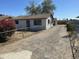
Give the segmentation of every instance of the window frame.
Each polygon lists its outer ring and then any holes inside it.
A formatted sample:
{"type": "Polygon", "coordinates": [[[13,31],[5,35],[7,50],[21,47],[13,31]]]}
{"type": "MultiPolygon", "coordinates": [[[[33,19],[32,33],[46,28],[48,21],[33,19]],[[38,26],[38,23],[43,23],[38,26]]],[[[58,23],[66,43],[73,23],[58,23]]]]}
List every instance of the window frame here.
{"type": "Polygon", "coordinates": [[[19,20],[15,20],[15,23],[18,24],[19,24],[19,20]]]}
{"type": "Polygon", "coordinates": [[[50,19],[48,19],[48,24],[50,24],[50,19]]]}
{"type": "Polygon", "coordinates": [[[42,20],[38,19],[40,20],[35,20],[33,21],[34,25],[38,26],[41,25],[42,25],[42,20]]]}

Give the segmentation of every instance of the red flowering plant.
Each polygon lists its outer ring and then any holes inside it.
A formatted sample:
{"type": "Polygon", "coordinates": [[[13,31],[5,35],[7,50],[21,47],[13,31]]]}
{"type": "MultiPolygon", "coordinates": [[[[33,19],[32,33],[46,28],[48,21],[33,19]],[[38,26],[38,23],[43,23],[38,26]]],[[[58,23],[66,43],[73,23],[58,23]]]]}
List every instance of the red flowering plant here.
{"type": "Polygon", "coordinates": [[[6,18],[1,20],[0,21],[0,39],[6,39],[8,35],[9,36],[13,36],[11,35],[15,32],[16,26],[15,25],[15,21],[11,18],[6,18]]]}

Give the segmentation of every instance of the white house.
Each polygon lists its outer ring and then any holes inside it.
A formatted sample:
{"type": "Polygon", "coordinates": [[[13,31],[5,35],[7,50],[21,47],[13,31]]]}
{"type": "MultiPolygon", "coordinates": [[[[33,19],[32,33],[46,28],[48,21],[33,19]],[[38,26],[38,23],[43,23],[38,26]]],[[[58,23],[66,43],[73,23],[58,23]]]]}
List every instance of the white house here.
{"type": "Polygon", "coordinates": [[[21,28],[33,30],[39,30],[48,29],[52,27],[53,27],[53,16],[50,14],[40,14],[38,15],[25,16],[19,16],[14,18],[16,22],[16,28],[19,29],[21,28]]]}

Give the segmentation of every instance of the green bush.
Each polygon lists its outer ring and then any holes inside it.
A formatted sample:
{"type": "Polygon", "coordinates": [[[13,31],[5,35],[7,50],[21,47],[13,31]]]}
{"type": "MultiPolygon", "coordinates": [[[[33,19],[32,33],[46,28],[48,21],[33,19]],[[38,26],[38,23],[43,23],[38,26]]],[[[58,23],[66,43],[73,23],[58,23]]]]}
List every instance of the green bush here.
{"type": "Polygon", "coordinates": [[[67,31],[71,31],[70,32],[75,30],[75,28],[74,24],[69,23],[65,26],[67,27],[67,31]]]}
{"type": "Polygon", "coordinates": [[[68,31],[70,36],[74,33],[75,29],[75,28],[74,24],[68,23],[67,25],[66,23],[67,31],[68,31]]]}

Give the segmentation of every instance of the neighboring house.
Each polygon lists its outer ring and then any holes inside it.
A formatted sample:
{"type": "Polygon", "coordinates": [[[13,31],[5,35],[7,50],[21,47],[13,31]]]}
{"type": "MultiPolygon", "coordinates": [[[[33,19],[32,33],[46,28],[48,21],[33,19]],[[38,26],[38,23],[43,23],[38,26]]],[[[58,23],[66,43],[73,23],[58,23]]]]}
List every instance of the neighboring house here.
{"type": "Polygon", "coordinates": [[[79,25],[79,19],[71,19],[70,21],[75,24],[78,25],[79,25]]]}
{"type": "Polygon", "coordinates": [[[2,20],[6,18],[10,18],[10,16],[0,16],[0,20],[2,20]]]}
{"type": "Polygon", "coordinates": [[[57,18],[53,18],[53,24],[54,26],[58,24],[57,18]]]}
{"type": "Polygon", "coordinates": [[[79,33],[79,18],[74,18],[76,19],[72,19],[68,22],[71,23],[75,26],[75,30],[79,33]]]}
{"type": "Polygon", "coordinates": [[[14,18],[16,22],[16,25],[17,29],[23,28],[24,29],[37,30],[49,29],[49,28],[53,27],[53,16],[50,14],[41,14],[39,15],[24,16],[19,16],[14,18]]]}
{"type": "Polygon", "coordinates": [[[77,18],[73,19],[71,19],[70,22],[79,27],[79,19],[77,18]]]}

